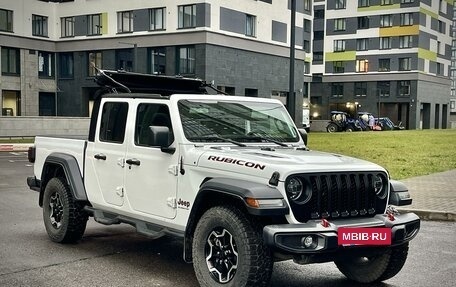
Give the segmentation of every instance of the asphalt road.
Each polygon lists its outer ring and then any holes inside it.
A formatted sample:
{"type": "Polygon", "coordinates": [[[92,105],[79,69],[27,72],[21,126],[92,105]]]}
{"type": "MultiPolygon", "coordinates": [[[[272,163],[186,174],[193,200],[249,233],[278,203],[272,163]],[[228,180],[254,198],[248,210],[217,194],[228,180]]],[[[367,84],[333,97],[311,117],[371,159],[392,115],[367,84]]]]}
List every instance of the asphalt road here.
{"type": "MultiPolygon", "coordinates": [[[[0,153],[0,286],[149,286],[198,286],[191,264],[184,263],[182,259],[182,245],[180,241],[170,238],[164,238],[153,240],[135,233],[133,228],[127,225],[109,226],[99,225],[91,219],[83,239],[80,243],[72,245],[64,245],[53,243],[48,239],[42,221],[41,209],[38,205],[38,193],[29,190],[25,183],[26,177],[33,175],[33,167],[27,162],[25,153],[0,153]]],[[[375,286],[440,286],[456,286],[456,223],[430,222],[423,222],[419,235],[411,242],[408,261],[401,272],[395,277],[375,286]]],[[[271,286],[303,287],[308,286],[356,286],[342,275],[332,263],[301,266],[289,261],[275,264],[271,286]]]]}

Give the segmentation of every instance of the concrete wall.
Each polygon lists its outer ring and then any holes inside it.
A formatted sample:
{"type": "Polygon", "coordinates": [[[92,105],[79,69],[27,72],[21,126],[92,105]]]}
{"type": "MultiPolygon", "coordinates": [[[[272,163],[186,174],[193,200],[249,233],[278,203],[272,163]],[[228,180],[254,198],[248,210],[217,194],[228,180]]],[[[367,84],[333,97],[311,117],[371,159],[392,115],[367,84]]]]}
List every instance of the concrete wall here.
{"type": "Polygon", "coordinates": [[[0,137],[12,137],[17,136],[26,137],[40,135],[62,135],[67,136],[71,135],[80,136],[87,136],[88,133],[90,118],[76,118],[42,117],[0,117],[0,137]]]}

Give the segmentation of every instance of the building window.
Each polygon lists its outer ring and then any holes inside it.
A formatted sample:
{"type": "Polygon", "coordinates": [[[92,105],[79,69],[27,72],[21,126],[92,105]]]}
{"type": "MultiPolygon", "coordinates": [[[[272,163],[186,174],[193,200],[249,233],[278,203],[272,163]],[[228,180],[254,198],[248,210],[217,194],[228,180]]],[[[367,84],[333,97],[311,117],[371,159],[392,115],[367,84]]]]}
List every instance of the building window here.
{"type": "Polygon", "coordinates": [[[314,31],[314,40],[323,40],[324,36],[324,31],[314,31]]]}
{"type": "Polygon", "coordinates": [[[334,61],[333,64],[333,73],[343,73],[345,72],[344,65],[344,61],[334,61]]]}
{"type": "Polygon", "coordinates": [[[413,25],[413,13],[401,13],[400,16],[400,25],[403,26],[413,25]]]}
{"type": "Polygon", "coordinates": [[[391,37],[382,37],[378,40],[380,40],[380,49],[391,49],[391,37]]]}
{"type": "Polygon", "coordinates": [[[246,14],[246,20],[245,35],[248,36],[254,37],[256,34],[256,16],[246,14]]]}
{"type": "Polygon", "coordinates": [[[166,9],[167,8],[155,8],[149,10],[150,16],[150,30],[162,30],[166,29],[165,25],[166,9]]]}
{"type": "Polygon", "coordinates": [[[2,74],[7,75],[19,75],[20,73],[20,50],[18,49],[5,47],[1,47],[1,68],[2,74]]]}
{"type": "Polygon", "coordinates": [[[369,0],[358,0],[358,7],[366,7],[370,6],[369,4],[369,0]]]}
{"type": "Polygon", "coordinates": [[[38,73],[39,77],[53,78],[54,76],[55,59],[53,53],[43,52],[38,52],[38,73]]]}
{"type": "Polygon", "coordinates": [[[334,24],[334,30],[336,31],[340,31],[345,30],[346,24],[346,19],[344,18],[338,18],[340,19],[335,19],[334,24]]]}
{"type": "Polygon", "coordinates": [[[343,97],[344,92],[344,88],[343,83],[332,83],[332,87],[331,85],[332,91],[332,96],[335,97],[343,97]]]}
{"type": "Polygon", "coordinates": [[[165,74],[166,72],[166,49],[162,47],[158,48],[151,48],[149,51],[149,73],[154,74],[165,74]]]}
{"type": "Polygon", "coordinates": [[[61,53],[59,56],[59,74],[60,78],[73,78],[74,70],[74,64],[73,53],[61,53]]]}
{"type": "Polygon", "coordinates": [[[446,11],[446,3],[444,3],[444,0],[439,0],[439,11],[443,13],[447,12],[446,11]]]}
{"type": "Polygon", "coordinates": [[[365,38],[361,39],[357,39],[356,42],[357,47],[357,51],[363,51],[368,50],[368,38],[365,38]]]}
{"type": "Polygon", "coordinates": [[[303,48],[306,53],[310,53],[310,41],[306,40],[304,40],[303,43],[303,48]]]}
{"type": "Polygon", "coordinates": [[[406,80],[407,81],[399,81],[399,86],[398,84],[399,91],[399,95],[402,96],[410,96],[411,86],[411,85],[410,81],[406,80]]]}
{"type": "Polygon", "coordinates": [[[311,30],[311,21],[307,19],[304,19],[304,28],[303,28],[305,32],[309,32],[310,34],[311,30]]]}
{"type": "Polygon", "coordinates": [[[321,9],[317,9],[319,10],[314,10],[314,19],[324,19],[325,17],[325,10],[321,9]]]}
{"type": "Polygon", "coordinates": [[[413,0],[401,0],[401,3],[412,3],[415,1],[413,0]]]}
{"type": "Polygon", "coordinates": [[[368,29],[369,27],[369,17],[367,16],[361,16],[363,17],[358,17],[358,29],[368,29]]]}
{"type": "Polygon", "coordinates": [[[444,64],[440,63],[436,63],[436,75],[443,75],[444,68],[444,64]]]}
{"type": "Polygon", "coordinates": [[[2,93],[2,102],[1,100],[2,114],[4,116],[21,116],[21,95],[19,91],[13,91],[3,90],[2,93]]]}
{"type": "Polygon", "coordinates": [[[133,11],[123,11],[117,13],[117,27],[118,25],[117,31],[118,33],[122,33],[133,32],[133,11]]]}
{"type": "Polygon", "coordinates": [[[178,28],[191,28],[196,27],[196,5],[194,4],[192,5],[183,5],[178,7],[178,28]]]}
{"type": "Polygon", "coordinates": [[[48,35],[48,17],[44,16],[36,15],[32,15],[32,35],[35,36],[40,36],[47,37],[48,35]]]}
{"type": "Polygon", "coordinates": [[[91,15],[87,15],[87,23],[88,27],[87,32],[88,30],[88,35],[101,35],[102,22],[101,21],[101,14],[93,14],[91,15]]]}
{"type": "Polygon", "coordinates": [[[393,24],[392,15],[388,14],[389,15],[381,15],[380,18],[380,27],[391,27],[393,24]]]}
{"type": "Polygon", "coordinates": [[[13,32],[13,11],[10,10],[0,9],[0,31],[9,32],[13,32]]]}
{"type": "Polygon", "coordinates": [[[443,21],[439,20],[438,21],[438,31],[441,33],[445,33],[445,23],[443,21]]]}
{"type": "Polygon", "coordinates": [[[354,83],[355,87],[355,96],[358,97],[366,97],[367,93],[367,82],[356,82],[354,83]]]}
{"type": "Polygon", "coordinates": [[[61,18],[61,37],[73,37],[74,35],[74,25],[75,21],[74,17],[65,17],[61,18]]]}
{"type": "Polygon", "coordinates": [[[388,81],[379,81],[378,83],[377,81],[377,86],[378,96],[381,97],[389,97],[390,95],[390,82],[388,81]]]}
{"type": "Polygon", "coordinates": [[[334,40],[334,52],[341,52],[345,51],[345,40],[334,40]]]}
{"type": "Polygon", "coordinates": [[[88,55],[88,61],[89,59],[88,68],[88,76],[91,77],[95,76],[97,72],[96,68],[101,69],[102,67],[102,52],[98,51],[99,52],[89,52],[88,55]]]}
{"type": "Polygon", "coordinates": [[[381,0],[381,5],[392,5],[393,4],[393,0],[381,0]]]}
{"type": "Polygon", "coordinates": [[[56,98],[55,93],[39,92],[39,116],[56,116],[55,109],[56,111],[56,107],[55,98],[56,98]]]}
{"type": "Polygon", "coordinates": [[[310,62],[304,62],[304,74],[310,74],[310,62]]]}
{"type": "Polygon", "coordinates": [[[437,41],[437,51],[436,49],[437,54],[442,54],[441,51],[441,46],[442,46],[440,41],[437,41]]]}
{"type": "Polygon", "coordinates": [[[402,71],[407,71],[411,70],[411,58],[399,58],[399,70],[402,71]]]}
{"type": "Polygon", "coordinates": [[[311,9],[311,1],[309,0],[304,0],[304,10],[306,11],[310,11],[311,9]]]}
{"type": "Polygon", "coordinates": [[[409,35],[407,36],[400,36],[399,39],[399,48],[412,48],[413,46],[413,36],[409,35]]]}
{"type": "Polygon", "coordinates": [[[386,72],[390,71],[390,59],[379,59],[379,66],[378,71],[381,72],[386,72]]]}
{"type": "Polygon", "coordinates": [[[336,0],[335,3],[336,1],[335,5],[335,9],[346,9],[346,0],[336,0]]]}
{"type": "Polygon", "coordinates": [[[368,60],[366,59],[358,59],[360,60],[356,60],[356,72],[368,72],[368,60]]]}
{"type": "Polygon", "coordinates": [[[179,74],[183,75],[188,74],[195,74],[195,47],[182,47],[178,48],[178,57],[179,55],[178,68],[179,74]]]}

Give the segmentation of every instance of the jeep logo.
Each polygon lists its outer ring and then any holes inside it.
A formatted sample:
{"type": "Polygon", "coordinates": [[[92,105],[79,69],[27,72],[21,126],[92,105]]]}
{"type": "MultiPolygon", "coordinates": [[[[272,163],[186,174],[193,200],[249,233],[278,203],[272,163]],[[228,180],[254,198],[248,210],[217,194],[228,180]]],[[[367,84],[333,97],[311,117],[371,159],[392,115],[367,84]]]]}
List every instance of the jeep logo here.
{"type": "Polygon", "coordinates": [[[208,159],[209,160],[220,162],[222,162],[230,164],[234,164],[247,167],[263,170],[264,170],[265,166],[257,163],[241,160],[231,158],[215,156],[209,156],[208,159]]]}
{"type": "Polygon", "coordinates": [[[190,205],[191,205],[189,201],[185,201],[180,198],[179,199],[177,203],[178,207],[184,209],[189,209],[190,205]]]}

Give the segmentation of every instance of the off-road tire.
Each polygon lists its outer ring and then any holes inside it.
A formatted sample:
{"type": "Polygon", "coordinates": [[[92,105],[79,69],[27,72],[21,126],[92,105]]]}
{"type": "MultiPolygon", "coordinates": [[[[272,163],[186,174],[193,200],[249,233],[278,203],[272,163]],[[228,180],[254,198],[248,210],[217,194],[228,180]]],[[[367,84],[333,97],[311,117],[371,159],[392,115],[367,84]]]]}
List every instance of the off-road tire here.
{"type": "Polygon", "coordinates": [[[335,261],[337,268],[349,279],[357,282],[364,283],[380,282],[394,277],[402,268],[406,261],[408,253],[408,243],[387,249],[385,253],[370,257],[369,257],[368,262],[364,262],[360,263],[359,260],[363,257],[356,257],[346,258],[335,261]]]}
{"type": "Polygon", "coordinates": [[[327,132],[330,133],[338,132],[339,129],[337,125],[333,123],[329,123],[326,128],[327,132]]]}
{"type": "Polygon", "coordinates": [[[256,286],[267,286],[270,280],[273,267],[273,262],[269,248],[264,243],[262,237],[262,228],[254,219],[249,217],[238,209],[234,207],[220,206],[216,206],[205,212],[197,224],[194,234],[192,250],[195,273],[200,285],[204,287],[223,286],[229,287],[256,286]],[[213,231],[220,235],[222,230],[226,230],[226,234],[230,234],[237,253],[237,268],[231,278],[227,275],[228,282],[220,283],[219,279],[214,272],[210,272],[208,250],[213,248],[209,245],[209,241],[214,233],[213,231]]]}
{"type": "Polygon", "coordinates": [[[81,239],[85,230],[88,218],[88,214],[83,209],[83,204],[74,200],[67,183],[64,178],[52,178],[46,186],[43,198],[43,218],[45,227],[48,235],[52,241],[60,243],[73,243],[81,239]],[[57,200],[59,207],[55,207],[57,200]]]}

